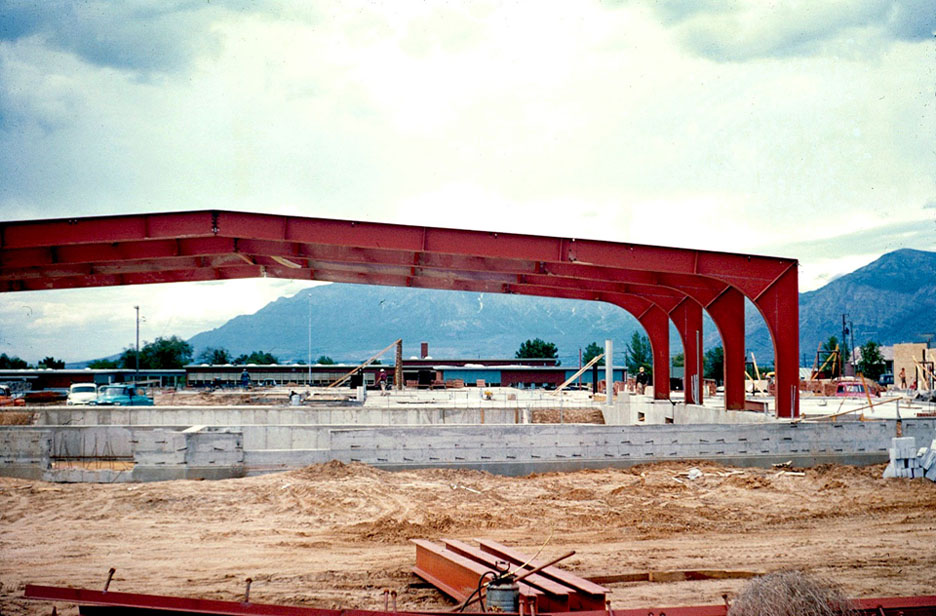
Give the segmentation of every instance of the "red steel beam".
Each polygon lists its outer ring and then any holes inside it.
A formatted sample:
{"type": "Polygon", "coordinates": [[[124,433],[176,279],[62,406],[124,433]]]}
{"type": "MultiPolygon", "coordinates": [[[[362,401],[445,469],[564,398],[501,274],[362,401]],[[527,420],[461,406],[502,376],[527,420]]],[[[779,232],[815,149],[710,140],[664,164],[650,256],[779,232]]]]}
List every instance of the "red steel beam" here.
{"type": "MultiPolygon", "coordinates": [[[[491,568],[442,548],[428,541],[413,538],[412,542],[416,545],[416,564],[412,570],[414,574],[427,581],[447,595],[459,602],[467,600],[478,587],[481,576],[491,568]]],[[[519,582],[519,593],[522,601],[532,601],[538,606],[547,604],[546,598],[541,591],[523,582],[519,582]]]]}
{"type": "Polygon", "coordinates": [[[683,379],[685,396],[685,403],[690,404],[702,404],[704,387],[702,370],[703,336],[703,328],[702,307],[689,297],[685,297],[683,301],[669,312],[682,339],[684,354],[684,375],[683,379]],[[693,387],[693,377],[698,378],[697,387],[693,387]]]}
{"type": "MultiPolygon", "coordinates": [[[[605,604],[606,596],[610,591],[606,588],[560,568],[556,566],[550,566],[543,569],[540,574],[545,577],[550,578],[566,586],[575,590],[575,594],[570,596],[570,608],[581,614],[580,610],[592,610],[601,609],[605,604]]],[[[527,556],[515,549],[491,540],[476,539],[483,551],[517,564],[526,564],[528,569],[535,568],[548,561],[532,560],[527,556]]]]}
{"type": "Polygon", "coordinates": [[[745,329],[744,296],[735,289],[727,289],[724,293],[707,305],[707,309],[718,330],[722,341],[724,357],[724,377],[725,405],[727,410],[741,410],[745,408],[745,329]]]}
{"type": "Polygon", "coordinates": [[[647,333],[652,347],[653,365],[654,400],[668,400],[670,396],[669,343],[669,318],[665,311],[654,304],[637,317],[647,333]]]}
{"type": "Polygon", "coordinates": [[[794,262],[753,300],[763,316],[773,342],[774,354],[776,397],[776,412],[778,417],[792,418],[798,415],[799,402],[798,397],[799,390],[798,301],[798,276],[797,267],[794,262]]]}
{"type": "MultiPolygon", "coordinates": [[[[27,584],[24,595],[26,599],[61,602],[81,606],[96,606],[120,608],[125,613],[142,615],[157,610],[185,614],[212,614],[226,616],[376,616],[413,615],[438,616],[438,612],[414,611],[387,612],[383,611],[328,609],[270,604],[264,604],[118,592],[34,585],[27,584]]],[[[936,595],[924,596],[869,598],[851,600],[855,610],[868,616],[896,616],[901,613],[905,616],[936,616],[936,595]]],[[[670,616],[725,616],[728,610],[724,604],[719,605],[685,606],[661,608],[599,609],[563,613],[559,612],[543,613],[555,616],[636,616],[665,613],[670,616]]],[[[466,616],[478,616],[478,612],[465,612],[466,616]]]]}
{"type": "Polygon", "coordinates": [[[80,218],[58,220],[0,223],[0,247],[5,249],[77,244],[106,243],[134,240],[197,237],[237,237],[368,248],[507,258],[538,262],[581,263],[644,271],[705,275],[730,282],[752,297],[761,294],[794,260],[632,244],[523,235],[313,218],[303,218],[221,211],[193,212],[80,218]]]}
{"type": "Polygon", "coordinates": [[[361,610],[346,610],[311,608],[281,605],[251,603],[180,597],[79,589],[33,585],[26,585],[25,599],[63,602],[83,606],[106,606],[122,608],[129,610],[160,610],[192,614],[211,614],[237,616],[246,615],[285,616],[341,616],[377,614],[361,610]]]}
{"type": "MultiPolygon", "coordinates": [[[[789,259],[574,239],[221,211],[201,211],[0,223],[0,291],[30,290],[268,276],[472,290],[475,286],[459,278],[499,281],[495,273],[517,274],[517,281],[486,288],[494,292],[520,292],[518,285],[542,289],[542,296],[565,296],[554,288],[582,288],[595,295],[614,294],[640,295],[670,313],[687,294],[707,309],[733,287],[752,299],[764,316],[775,345],[778,413],[783,416],[797,414],[798,354],[796,262],[789,259]],[[410,274],[376,280],[377,272],[395,266],[410,269],[410,274]],[[451,282],[444,286],[423,284],[428,276],[451,282]],[[209,257],[207,261],[185,261],[182,257],[209,257]],[[300,267],[283,267],[283,259],[300,267]],[[71,266],[87,263],[88,269],[71,266]]],[[[657,318],[651,315],[641,320],[655,348],[655,385],[660,397],[668,396],[668,351],[663,365],[660,348],[669,335],[658,332],[657,318]]],[[[740,378],[735,361],[727,361],[726,389],[740,378]]],[[[719,329],[739,330],[724,321],[735,316],[723,313],[719,329]]],[[[725,397],[728,408],[737,403],[732,394],[725,397]]],[[[683,328],[679,330],[684,339],[690,334],[683,328]]]]}
{"type": "MultiPolygon", "coordinates": [[[[573,602],[575,590],[568,587],[540,574],[534,574],[524,578],[523,582],[544,592],[544,598],[540,600],[540,606],[544,611],[565,612],[575,610],[572,605],[581,603],[576,596],[573,602]]],[[[457,540],[443,539],[447,551],[477,562],[490,570],[495,570],[500,559],[479,549],[457,540]]],[[[516,575],[521,575],[525,571],[516,571],[516,575]]],[[[510,566],[509,570],[514,570],[516,566],[510,566]]]]}

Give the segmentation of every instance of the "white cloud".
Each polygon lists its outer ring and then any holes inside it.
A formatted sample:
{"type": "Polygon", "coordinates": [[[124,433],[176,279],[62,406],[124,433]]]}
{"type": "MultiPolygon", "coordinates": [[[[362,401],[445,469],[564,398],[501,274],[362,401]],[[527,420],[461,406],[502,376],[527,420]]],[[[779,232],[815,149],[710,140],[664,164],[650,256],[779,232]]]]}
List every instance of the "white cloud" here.
{"type": "Polygon", "coordinates": [[[655,4],[656,11],[668,22],[675,25],[686,47],[695,53],[719,61],[743,61],[759,58],[808,56],[818,54],[840,56],[844,50],[849,54],[873,54],[895,40],[926,40],[932,36],[936,27],[936,15],[931,0],[914,0],[894,3],[883,0],[863,0],[846,3],[824,2],[798,2],[776,3],[750,2],[686,3],[666,0],[655,4]],[[851,43],[857,39],[864,41],[861,45],[851,43]]]}
{"type": "Polygon", "coordinates": [[[140,306],[141,325],[140,329],[141,343],[175,335],[185,339],[195,334],[221,325],[235,316],[252,313],[279,297],[292,295],[314,283],[268,279],[249,279],[219,282],[184,283],[51,291],[7,293],[0,295],[0,320],[4,325],[0,340],[0,352],[19,356],[34,363],[49,354],[72,362],[113,355],[135,344],[136,311],[133,306],[140,306]]]}
{"type": "MultiPolygon", "coordinates": [[[[12,219],[216,208],[533,233],[771,254],[801,259],[804,280],[821,281],[859,258],[853,245],[828,239],[877,230],[889,240],[872,245],[932,249],[932,242],[910,228],[929,225],[936,180],[932,171],[932,137],[936,124],[930,89],[934,74],[926,4],[865,1],[846,6],[831,2],[772,5],[756,2],[605,4],[458,2],[279,4],[275,10],[252,4],[155,3],[114,8],[94,2],[68,6],[4,3],[0,14],[0,219],[12,219]]],[[[181,287],[158,287],[138,296],[113,296],[114,305],[143,303],[166,333],[209,326],[282,291],[275,286],[259,292],[233,283],[213,286],[214,294],[191,291],[190,318],[172,311],[181,287]]],[[[39,310],[49,326],[94,310],[94,302],[64,294],[75,308],[39,310]]]]}

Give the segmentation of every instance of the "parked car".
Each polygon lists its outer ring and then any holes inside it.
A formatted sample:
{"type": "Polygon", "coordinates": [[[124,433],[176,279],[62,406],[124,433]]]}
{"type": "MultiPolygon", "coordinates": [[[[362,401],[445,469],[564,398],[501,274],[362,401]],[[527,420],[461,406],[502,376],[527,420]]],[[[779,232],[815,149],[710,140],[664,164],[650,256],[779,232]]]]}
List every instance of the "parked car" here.
{"type": "Polygon", "coordinates": [[[0,385],[0,406],[25,406],[25,401],[23,397],[13,394],[10,387],[5,385],[0,385]]]}
{"type": "Polygon", "coordinates": [[[837,383],[835,396],[840,397],[852,397],[865,398],[870,392],[870,395],[879,396],[881,391],[875,386],[873,381],[869,382],[869,389],[867,394],[863,383],[855,381],[846,381],[837,383]]]}
{"type": "Polygon", "coordinates": [[[70,390],[63,388],[49,388],[47,389],[26,391],[23,396],[25,400],[26,404],[40,404],[44,405],[51,404],[59,404],[66,401],[70,390]]]}
{"type": "Polygon", "coordinates": [[[90,403],[96,399],[98,394],[97,387],[94,383],[74,383],[70,386],[66,402],[67,405],[85,405],[90,403]]]}
{"type": "Polygon", "coordinates": [[[894,377],[893,373],[885,373],[880,376],[878,381],[880,385],[886,387],[894,384],[894,377]]]}
{"type": "Polygon", "coordinates": [[[145,391],[141,386],[119,384],[103,386],[99,391],[96,399],[88,404],[94,405],[117,406],[150,406],[154,405],[153,399],[147,396],[145,391]]]}

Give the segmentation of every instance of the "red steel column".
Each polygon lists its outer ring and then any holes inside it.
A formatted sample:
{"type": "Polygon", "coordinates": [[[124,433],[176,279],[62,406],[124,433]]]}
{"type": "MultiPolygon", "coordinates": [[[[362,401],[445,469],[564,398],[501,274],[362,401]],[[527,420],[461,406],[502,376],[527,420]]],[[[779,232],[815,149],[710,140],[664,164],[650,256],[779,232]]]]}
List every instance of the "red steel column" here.
{"type": "Polygon", "coordinates": [[[721,336],[724,353],[724,377],[725,405],[727,410],[739,410],[745,407],[745,383],[744,372],[745,366],[744,347],[745,343],[744,306],[744,297],[741,292],[733,288],[728,288],[718,297],[707,305],[706,309],[712,318],[721,336]]]}
{"type": "Polygon", "coordinates": [[[793,264],[753,301],[761,312],[772,337],[774,349],[776,396],[776,411],[778,417],[797,417],[799,413],[799,338],[798,305],[798,280],[797,263],[793,264]]]}
{"type": "Polygon", "coordinates": [[[654,399],[668,400],[670,394],[669,345],[669,318],[665,311],[654,304],[637,318],[646,330],[652,347],[653,357],[653,371],[654,399]]]}
{"type": "Polygon", "coordinates": [[[669,312],[682,339],[684,352],[684,379],[685,402],[689,404],[702,404],[703,399],[702,364],[702,330],[703,326],[702,307],[696,302],[687,296],[677,307],[669,312]],[[692,386],[693,376],[698,378],[698,399],[696,399],[696,392],[692,386]]]}

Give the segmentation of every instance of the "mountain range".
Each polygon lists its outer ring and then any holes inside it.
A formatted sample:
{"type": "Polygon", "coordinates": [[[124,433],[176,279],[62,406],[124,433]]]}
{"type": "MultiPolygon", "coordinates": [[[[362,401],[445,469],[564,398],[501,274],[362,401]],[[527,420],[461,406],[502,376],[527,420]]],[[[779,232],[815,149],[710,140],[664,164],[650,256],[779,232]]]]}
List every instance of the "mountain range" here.
{"type": "MultiPolygon", "coordinates": [[[[537,337],[557,344],[563,365],[576,365],[579,351],[591,342],[616,341],[615,362],[623,362],[624,347],[635,331],[642,331],[636,320],[621,308],[597,302],[522,296],[344,284],[332,284],[308,288],[293,296],[277,299],[254,314],[239,316],[212,330],[200,333],[190,339],[197,355],[206,348],[225,348],[234,356],[256,350],[269,351],[282,362],[305,362],[311,356],[312,360],[326,354],[337,361],[360,362],[400,337],[404,340],[404,356],[418,355],[420,341],[430,343],[430,355],[438,359],[512,357],[523,341],[537,337]]],[[[841,336],[842,313],[846,314],[857,345],[872,339],[882,344],[922,341],[921,335],[936,330],[936,253],[904,249],[886,254],[874,262],[813,291],[800,294],[800,349],[807,366],[818,344],[832,335],[841,336]]],[[[751,303],[746,310],[746,346],[762,361],[769,361],[773,354],[766,327],[751,303]]],[[[712,322],[705,318],[705,346],[716,346],[720,340],[712,322]]],[[[681,349],[676,331],[671,328],[671,352],[681,349]]]]}

